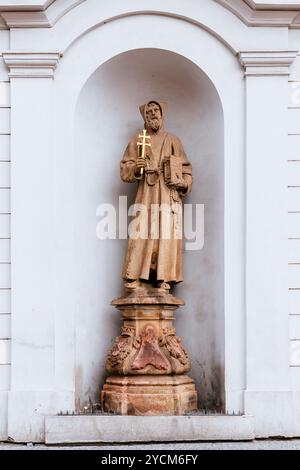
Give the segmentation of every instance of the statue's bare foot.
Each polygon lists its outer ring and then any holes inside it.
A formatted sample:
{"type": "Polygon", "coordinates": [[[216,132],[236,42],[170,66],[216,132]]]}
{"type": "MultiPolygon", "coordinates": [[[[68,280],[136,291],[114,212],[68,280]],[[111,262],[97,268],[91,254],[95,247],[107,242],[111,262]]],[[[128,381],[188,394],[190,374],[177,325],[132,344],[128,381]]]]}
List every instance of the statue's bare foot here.
{"type": "Polygon", "coordinates": [[[124,287],[128,289],[132,289],[133,290],[139,287],[140,286],[140,282],[139,280],[135,280],[131,282],[127,281],[124,283],[124,287]]]}
{"type": "Polygon", "coordinates": [[[159,284],[159,288],[169,291],[171,288],[170,284],[166,282],[162,282],[160,283],[159,284]]]}

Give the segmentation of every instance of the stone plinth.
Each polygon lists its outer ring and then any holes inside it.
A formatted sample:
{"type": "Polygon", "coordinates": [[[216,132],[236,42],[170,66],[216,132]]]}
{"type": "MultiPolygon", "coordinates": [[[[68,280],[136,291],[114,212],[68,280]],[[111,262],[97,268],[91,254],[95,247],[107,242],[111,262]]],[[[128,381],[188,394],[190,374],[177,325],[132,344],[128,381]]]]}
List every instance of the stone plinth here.
{"type": "Polygon", "coordinates": [[[163,289],[144,286],[132,290],[128,290],[125,296],[112,302],[122,313],[123,323],[121,330],[121,335],[116,338],[115,343],[108,355],[106,369],[111,376],[107,378],[106,383],[101,394],[101,402],[104,411],[132,415],[180,415],[197,409],[197,394],[193,380],[184,375],[190,370],[191,366],[188,354],[176,332],[173,323],[175,310],[185,303],[163,289]]]}
{"type": "Polygon", "coordinates": [[[156,442],[211,441],[243,441],[255,439],[254,424],[254,418],[250,416],[228,416],[222,415],[182,416],[106,416],[88,415],[90,416],[47,416],[45,422],[45,440],[47,444],[104,443],[156,442]]]}
{"type": "Polygon", "coordinates": [[[146,376],[130,377],[113,376],[108,378],[102,392],[103,411],[113,411],[122,415],[180,415],[197,409],[197,394],[193,380],[186,376],[146,376]]]}

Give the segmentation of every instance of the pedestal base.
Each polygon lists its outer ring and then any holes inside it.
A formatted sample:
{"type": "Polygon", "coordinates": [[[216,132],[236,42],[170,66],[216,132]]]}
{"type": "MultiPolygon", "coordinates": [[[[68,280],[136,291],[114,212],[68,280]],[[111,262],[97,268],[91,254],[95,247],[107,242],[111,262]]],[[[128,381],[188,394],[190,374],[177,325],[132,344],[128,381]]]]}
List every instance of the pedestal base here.
{"type": "Polygon", "coordinates": [[[142,376],[129,376],[131,377],[114,376],[108,377],[101,393],[101,401],[103,411],[124,415],[180,415],[197,410],[197,394],[193,380],[185,375],[171,376],[157,376],[146,375],[142,376]]]}
{"type": "Polygon", "coordinates": [[[176,332],[173,322],[174,318],[174,311],[185,303],[163,289],[150,286],[141,286],[131,290],[129,288],[124,296],[111,302],[122,312],[123,324],[121,328],[121,335],[117,337],[114,344],[107,357],[106,369],[109,374],[101,394],[101,402],[103,411],[124,415],[180,415],[197,410],[197,394],[193,380],[185,375],[192,368],[188,354],[176,332]]]}

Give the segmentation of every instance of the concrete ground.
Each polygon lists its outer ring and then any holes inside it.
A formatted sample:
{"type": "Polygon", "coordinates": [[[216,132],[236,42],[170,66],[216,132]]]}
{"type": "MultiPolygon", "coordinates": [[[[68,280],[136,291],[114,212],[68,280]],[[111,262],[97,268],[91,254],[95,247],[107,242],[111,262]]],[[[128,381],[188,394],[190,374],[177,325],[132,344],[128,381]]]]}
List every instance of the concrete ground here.
{"type": "Polygon", "coordinates": [[[249,450],[300,450],[300,439],[292,439],[288,440],[259,440],[248,442],[216,442],[182,443],[151,444],[111,445],[69,446],[53,446],[26,444],[25,445],[17,444],[0,443],[0,450],[97,450],[95,451],[109,450],[113,451],[116,450],[120,451],[125,450],[145,450],[149,451],[162,450],[173,450],[177,451],[184,450],[249,450]]]}

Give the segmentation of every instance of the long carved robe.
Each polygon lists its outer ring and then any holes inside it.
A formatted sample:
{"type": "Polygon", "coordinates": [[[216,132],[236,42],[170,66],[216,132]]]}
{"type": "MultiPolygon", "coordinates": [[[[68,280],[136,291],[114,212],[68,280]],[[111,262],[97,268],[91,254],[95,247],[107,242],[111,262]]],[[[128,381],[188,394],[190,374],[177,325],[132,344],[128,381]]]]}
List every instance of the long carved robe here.
{"type": "Polygon", "coordinates": [[[150,276],[150,269],[156,272],[157,281],[174,282],[183,281],[182,268],[182,196],[191,190],[192,182],[192,167],[188,161],[180,141],[177,137],[161,130],[155,135],[151,135],[151,148],[147,150],[145,173],[141,179],[135,175],[135,167],[138,156],[138,149],[137,145],[138,135],[134,136],[129,143],[120,166],[121,179],[125,182],[133,183],[138,181],[138,188],[135,204],[143,204],[146,208],[148,216],[148,237],[135,239],[131,238],[129,233],[128,245],[123,274],[124,279],[132,280],[141,279],[148,280],[150,276]],[[171,188],[166,184],[163,169],[163,158],[174,154],[182,164],[183,178],[188,187],[184,190],[171,188]],[[160,210],[157,218],[150,218],[152,204],[167,205],[171,208],[166,220],[170,223],[170,237],[165,237],[162,233],[162,219],[164,212],[160,210]]]}

